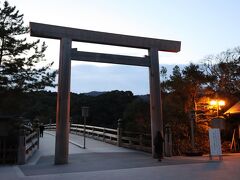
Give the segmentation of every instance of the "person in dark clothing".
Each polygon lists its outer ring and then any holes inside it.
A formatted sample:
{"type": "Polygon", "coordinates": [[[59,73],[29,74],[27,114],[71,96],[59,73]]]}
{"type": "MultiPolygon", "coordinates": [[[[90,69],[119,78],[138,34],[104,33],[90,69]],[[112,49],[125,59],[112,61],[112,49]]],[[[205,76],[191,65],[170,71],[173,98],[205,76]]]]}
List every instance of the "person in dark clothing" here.
{"type": "Polygon", "coordinates": [[[163,157],[163,144],[164,140],[160,132],[161,131],[157,131],[157,133],[154,139],[154,150],[156,155],[156,159],[157,157],[160,162],[163,157]]]}
{"type": "Polygon", "coordinates": [[[40,137],[43,137],[44,127],[44,125],[42,123],[39,127],[40,133],[40,137]]]}

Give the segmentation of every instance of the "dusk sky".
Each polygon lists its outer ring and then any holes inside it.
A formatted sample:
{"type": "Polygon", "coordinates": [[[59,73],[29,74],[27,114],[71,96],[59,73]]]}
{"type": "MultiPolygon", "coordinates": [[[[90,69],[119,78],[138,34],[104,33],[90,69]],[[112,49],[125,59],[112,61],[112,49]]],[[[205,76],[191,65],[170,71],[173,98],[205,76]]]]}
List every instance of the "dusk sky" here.
{"type": "MultiPolygon", "coordinates": [[[[240,45],[240,23],[239,25],[240,13],[239,9],[240,5],[240,0],[168,0],[149,0],[145,1],[133,0],[93,0],[89,1],[83,0],[43,0],[39,1],[35,0],[7,0],[12,5],[16,5],[18,10],[24,14],[24,20],[27,25],[30,21],[35,22],[99,31],[131,35],[182,41],[181,52],[177,53],[167,53],[159,52],[160,66],[168,64],[187,64],[191,62],[198,63],[206,56],[212,54],[216,54],[228,49],[236,47],[240,45]]],[[[129,90],[136,94],[145,94],[149,93],[148,82],[148,69],[142,67],[76,62],[72,61],[72,72],[71,91],[78,93],[93,91],[107,91],[116,89],[121,90],[129,90]]],[[[147,54],[146,50],[133,49],[89,44],[83,43],[73,43],[73,47],[75,47],[82,51],[109,53],[137,56],[143,56],[147,54]]],[[[55,61],[54,68],[58,68],[59,52],[59,40],[40,39],[47,42],[48,48],[46,55],[48,61],[55,61]]],[[[36,40],[32,36],[30,40],[36,40]]]]}

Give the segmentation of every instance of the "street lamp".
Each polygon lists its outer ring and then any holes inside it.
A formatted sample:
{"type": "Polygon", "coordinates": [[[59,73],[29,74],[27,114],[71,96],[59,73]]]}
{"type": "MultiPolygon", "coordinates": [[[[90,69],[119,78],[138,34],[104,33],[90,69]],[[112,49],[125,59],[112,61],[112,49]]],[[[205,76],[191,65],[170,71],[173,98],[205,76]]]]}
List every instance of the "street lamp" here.
{"type": "Polygon", "coordinates": [[[218,118],[220,108],[223,106],[225,106],[225,104],[226,104],[224,100],[211,100],[209,104],[214,107],[216,107],[217,111],[217,116],[218,118]]]}

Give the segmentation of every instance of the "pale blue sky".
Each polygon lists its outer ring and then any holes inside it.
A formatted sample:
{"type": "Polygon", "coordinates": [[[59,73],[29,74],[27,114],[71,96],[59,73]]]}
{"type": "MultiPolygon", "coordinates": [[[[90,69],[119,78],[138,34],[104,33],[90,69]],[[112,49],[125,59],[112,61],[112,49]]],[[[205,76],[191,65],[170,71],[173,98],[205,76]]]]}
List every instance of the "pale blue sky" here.
{"type": "MultiPolygon", "coordinates": [[[[159,52],[159,56],[160,64],[185,64],[191,62],[196,63],[209,54],[216,54],[229,48],[233,48],[240,45],[240,24],[239,26],[240,13],[239,9],[240,5],[240,0],[179,0],[117,0],[59,0],[8,0],[12,5],[16,5],[19,10],[25,15],[24,19],[27,24],[30,21],[92,30],[141,36],[163,39],[178,40],[182,42],[182,49],[180,53],[165,53],[159,52]]],[[[146,67],[139,70],[135,67],[121,66],[96,66],[96,64],[90,64],[75,62],[72,63],[74,75],[72,82],[72,91],[77,92],[85,92],[91,90],[108,90],[115,89],[130,90],[137,94],[143,94],[148,93],[148,71],[146,67]],[[96,68],[93,72],[98,72],[98,75],[91,76],[88,74],[77,73],[77,69],[86,68],[96,68]],[[124,68],[123,72],[118,72],[118,77],[122,77],[120,82],[112,70],[124,68]],[[110,78],[107,83],[104,79],[105,76],[110,78]],[[140,79],[140,83],[135,79],[140,79]],[[104,74],[100,73],[104,70],[104,74]]],[[[111,47],[78,43],[74,43],[72,47],[78,47],[79,50],[134,55],[143,56],[148,52],[141,50],[111,47]]],[[[54,67],[58,68],[59,42],[55,40],[50,40],[44,39],[48,45],[47,58],[56,62],[54,67]]]]}

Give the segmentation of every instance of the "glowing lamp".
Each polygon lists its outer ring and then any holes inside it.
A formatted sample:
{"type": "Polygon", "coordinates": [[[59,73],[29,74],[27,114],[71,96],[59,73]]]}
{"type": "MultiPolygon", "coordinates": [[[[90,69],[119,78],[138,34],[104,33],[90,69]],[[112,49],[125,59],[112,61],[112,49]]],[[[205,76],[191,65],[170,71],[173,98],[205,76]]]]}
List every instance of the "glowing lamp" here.
{"type": "Polygon", "coordinates": [[[221,100],[218,102],[219,107],[220,106],[225,106],[225,101],[221,100]]]}
{"type": "Polygon", "coordinates": [[[211,100],[210,103],[211,106],[213,106],[217,105],[217,101],[215,100],[211,100]]]}

